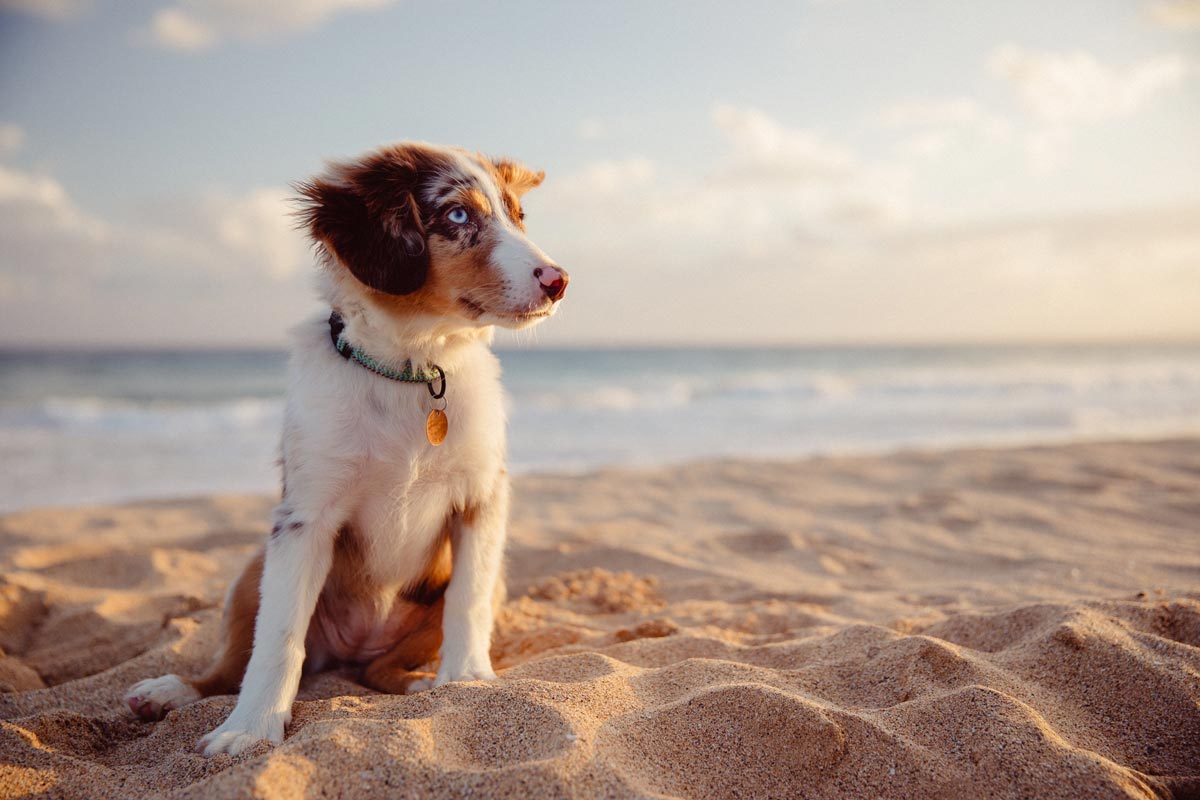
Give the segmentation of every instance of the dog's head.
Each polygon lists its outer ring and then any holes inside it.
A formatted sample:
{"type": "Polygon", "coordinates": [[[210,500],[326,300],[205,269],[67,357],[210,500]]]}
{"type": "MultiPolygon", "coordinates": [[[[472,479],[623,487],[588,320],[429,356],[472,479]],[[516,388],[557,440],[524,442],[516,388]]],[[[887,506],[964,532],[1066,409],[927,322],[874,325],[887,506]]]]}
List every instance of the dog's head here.
{"type": "Polygon", "coordinates": [[[507,160],[492,160],[463,150],[417,143],[404,143],[377,150],[354,162],[333,165],[326,174],[298,186],[304,205],[301,217],[315,243],[326,253],[330,269],[346,271],[377,300],[402,311],[457,317],[470,324],[524,328],[553,314],[568,282],[568,275],[526,237],[520,198],[543,181],[544,174],[507,160]]]}

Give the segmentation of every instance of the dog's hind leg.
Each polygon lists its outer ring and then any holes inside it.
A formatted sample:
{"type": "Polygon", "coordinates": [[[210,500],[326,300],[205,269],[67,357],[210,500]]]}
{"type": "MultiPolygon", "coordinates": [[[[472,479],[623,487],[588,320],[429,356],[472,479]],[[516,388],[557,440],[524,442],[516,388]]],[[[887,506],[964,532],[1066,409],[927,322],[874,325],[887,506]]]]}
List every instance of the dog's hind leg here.
{"type": "Polygon", "coordinates": [[[420,610],[412,612],[410,625],[402,637],[384,654],[369,663],[364,670],[362,680],[365,685],[378,691],[395,694],[404,694],[415,680],[433,678],[432,674],[411,671],[436,659],[442,642],[442,615],[445,599],[440,598],[430,606],[415,606],[420,610]]]}
{"type": "Polygon", "coordinates": [[[260,551],[240,575],[229,593],[224,611],[221,646],[217,657],[209,669],[199,678],[190,679],[171,674],[141,681],[130,688],[125,698],[132,711],[144,720],[160,720],[170,711],[195,702],[204,697],[220,694],[231,694],[238,690],[251,654],[263,566],[264,552],[260,551]]]}

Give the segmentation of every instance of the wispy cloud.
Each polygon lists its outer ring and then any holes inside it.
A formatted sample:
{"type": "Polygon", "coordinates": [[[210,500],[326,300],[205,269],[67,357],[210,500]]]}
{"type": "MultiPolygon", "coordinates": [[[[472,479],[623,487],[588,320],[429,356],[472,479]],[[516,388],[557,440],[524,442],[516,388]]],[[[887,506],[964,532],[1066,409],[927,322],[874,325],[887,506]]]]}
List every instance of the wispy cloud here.
{"type": "Polygon", "coordinates": [[[1017,329],[1032,337],[1053,338],[1187,335],[1193,329],[1190,307],[1200,301],[1200,273],[1194,268],[1200,255],[1200,205],[1186,204],[1143,209],[1079,213],[1057,217],[986,223],[937,229],[918,229],[878,240],[872,252],[839,276],[850,287],[874,286],[872,305],[882,314],[891,302],[890,322],[895,330],[877,329],[877,335],[1002,338],[1017,329]]]}
{"type": "Polygon", "coordinates": [[[183,0],[157,11],[143,28],[136,32],[137,38],[164,49],[193,52],[208,49],[227,41],[264,41],[315,29],[342,12],[376,10],[392,4],[396,0],[183,0]]]}
{"type": "MultiPolygon", "coordinates": [[[[1192,309],[1200,302],[1200,206],[1187,205],[934,229],[908,216],[910,178],[840,142],[785,123],[760,110],[718,105],[712,123],[727,139],[708,174],[677,174],[645,155],[591,163],[570,175],[554,176],[528,199],[533,236],[586,279],[587,298],[570,309],[579,331],[645,340],[785,339],[815,335],[836,339],[1053,337],[1060,336],[1185,335],[1194,328],[1192,309]],[[753,170],[743,180],[730,180],[730,170],[742,165],[790,160],[786,181],[753,170]],[[613,308],[632,324],[613,332],[613,308]]],[[[15,340],[69,338],[70,331],[94,329],[126,342],[149,330],[160,340],[234,341],[241,332],[284,329],[311,300],[306,278],[313,264],[302,235],[292,228],[286,189],[265,187],[245,192],[210,192],[149,208],[135,226],[118,224],[80,207],[65,187],[51,176],[0,166],[0,298],[4,305],[0,334],[15,340]],[[69,332],[47,308],[80,309],[69,332]]],[[[897,125],[976,124],[977,113],[959,105],[932,103],[894,107],[889,119],[897,125]]]]}
{"type": "Polygon", "coordinates": [[[1026,109],[1036,117],[1046,122],[1063,124],[1090,122],[1131,115],[1150,103],[1157,96],[1180,85],[1187,72],[1187,62],[1178,54],[1159,55],[1122,67],[1107,66],[1085,51],[1051,52],[1031,52],[1011,43],[994,50],[986,63],[991,74],[1009,83],[1026,109]]]}
{"type": "Polygon", "coordinates": [[[783,182],[839,180],[850,174],[857,166],[854,156],[848,149],[811,130],[785,127],[758,109],[719,104],[713,109],[712,118],[716,125],[733,143],[732,161],[719,173],[722,178],[733,182],[770,180],[783,182]]]}
{"type": "Polygon", "coordinates": [[[295,227],[294,206],[290,201],[292,193],[285,189],[272,187],[255,189],[239,195],[212,194],[196,204],[195,217],[202,229],[213,231],[216,241],[232,259],[238,270],[249,264],[270,278],[283,281],[298,276],[313,263],[307,241],[295,227]]]}
{"type": "MultiPolygon", "coordinates": [[[[1200,300],[1200,207],[1190,204],[1018,220],[935,225],[912,210],[914,176],[902,165],[879,162],[837,139],[788,124],[760,109],[718,105],[711,118],[728,143],[706,175],[679,175],[646,156],[593,163],[569,176],[551,176],[541,196],[531,194],[531,226],[540,239],[549,230],[548,250],[587,277],[590,302],[573,308],[570,321],[582,330],[611,330],[604,316],[619,307],[625,319],[639,320],[630,337],[673,340],[760,338],[784,340],[815,333],[835,339],[989,339],[1010,337],[1053,338],[1187,335],[1194,327],[1189,309],[1200,300]],[[637,291],[630,291],[630,274],[636,275],[637,291]]],[[[1008,145],[1014,125],[976,101],[953,99],[896,102],[876,114],[881,127],[899,132],[947,131],[977,145],[1008,145]]]]}
{"type": "Polygon", "coordinates": [[[586,248],[620,263],[653,264],[656,270],[680,271],[716,258],[729,261],[787,251],[808,240],[850,240],[893,228],[908,218],[910,202],[909,175],[897,167],[864,161],[847,145],[805,128],[786,125],[762,110],[719,103],[711,110],[712,126],[724,135],[726,145],[707,170],[686,175],[664,170],[658,162],[643,156],[593,162],[565,176],[551,176],[545,188],[529,197],[533,218],[547,209],[542,224],[573,249],[586,248]]]}
{"type": "Polygon", "coordinates": [[[218,41],[218,33],[214,28],[179,8],[163,8],[155,14],[143,31],[139,32],[142,39],[157,46],[173,50],[192,52],[208,49],[218,41]]]}
{"type": "Polygon", "coordinates": [[[624,194],[646,184],[655,176],[656,170],[654,162],[646,157],[636,156],[622,159],[597,161],[588,164],[560,181],[557,190],[582,198],[624,194]]]}
{"type": "Polygon", "coordinates": [[[1079,50],[1060,52],[1032,52],[1011,43],[994,49],[985,63],[989,73],[1010,86],[1035,127],[1026,137],[1026,149],[1035,168],[1043,171],[1055,167],[1079,127],[1114,119],[1131,117],[1149,107],[1158,97],[1178,88],[1189,73],[1189,64],[1183,56],[1173,53],[1158,55],[1128,65],[1114,66],[1103,63],[1089,53],[1079,50]]]}
{"type": "Polygon", "coordinates": [[[48,19],[61,21],[77,17],[90,9],[92,5],[91,0],[0,0],[0,10],[5,10],[26,13],[48,19]]]}
{"type": "Polygon", "coordinates": [[[1191,204],[933,228],[918,226],[854,241],[793,236],[732,257],[726,247],[688,248],[689,232],[660,229],[658,239],[624,253],[587,247],[560,255],[587,277],[588,302],[572,307],[570,322],[624,341],[792,340],[811,337],[845,341],[1068,339],[1189,336],[1195,333],[1194,310],[1200,302],[1200,207],[1191,204]],[[610,323],[613,308],[637,324],[616,330],[610,323]]]}
{"type": "Polygon", "coordinates": [[[889,104],[878,112],[877,120],[883,127],[906,135],[896,148],[904,157],[929,158],[939,156],[956,145],[975,143],[993,144],[1008,141],[1012,134],[1012,125],[1007,119],[967,96],[935,99],[909,99],[889,104]]]}
{"type": "Polygon", "coordinates": [[[1011,43],[996,47],[985,60],[986,73],[1008,85],[1025,114],[1022,126],[970,97],[910,99],[889,104],[880,110],[875,119],[883,128],[909,134],[895,145],[896,152],[906,158],[920,160],[938,158],[957,145],[989,146],[1007,144],[1020,129],[1029,163],[1038,172],[1057,167],[1079,128],[1114,119],[1132,117],[1150,107],[1157,98],[1181,86],[1189,73],[1188,61],[1180,54],[1167,53],[1122,66],[1109,66],[1085,51],[1035,52],[1011,43]]]}
{"type": "Polygon", "coordinates": [[[592,141],[604,138],[609,133],[609,127],[602,119],[595,117],[586,117],[577,124],[577,133],[580,139],[587,141],[592,141]]]}
{"type": "Polygon", "coordinates": [[[13,123],[0,123],[0,157],[8,156],[17,152],[24,146],[25,140],[25,135],[24,131],[20,126],[13,123]]]}
{"type": "Polygon", "coordinates": [[[112,273],[114,262],[102,254],[112,245],[112,231],[104,222],[80,209],[57,180],[45,175],[39,175],[0,165],[0,240],[5,244],[0,250],[0,297],[15,310],[34,305],[43,315],[49,310],[46,298],[56,293],[56,287],[92,286],[112,273]]]}
{"type": "Polygon", "coordinates": [[[139,314],[157,315],[151,328],[157,336],[219,338],[223,331],[205,329],[206,319],[242,314],[250,329],[259,313],[279,312],[281,331],[290,305],[292,314],[307,296],[305,276],[312,261],[305,240],[293,227],[286,189],[264,188],[238,194],[213,192],[147,208],[137,226],[117,224],[81,207],[57,179],[0,164],[0,299],[6,308],[0,335],[42,341],[72,340],[72,330],[62,329],[62,313],[48,313],[53,309],[72,309],[72,323],[124,339],[138,335],[139,314]]]}
{"type": "Polygon", "coordinates": [[[4,209],[3,220],[4,230],[0,240],[10,243],[24,235],[45,236],[79,236],[92,241],[103,239],[106,233],[106,226],[77,207],[59,182],[48,176],[30,173],[0,165],[0,208],[4,209]]]}

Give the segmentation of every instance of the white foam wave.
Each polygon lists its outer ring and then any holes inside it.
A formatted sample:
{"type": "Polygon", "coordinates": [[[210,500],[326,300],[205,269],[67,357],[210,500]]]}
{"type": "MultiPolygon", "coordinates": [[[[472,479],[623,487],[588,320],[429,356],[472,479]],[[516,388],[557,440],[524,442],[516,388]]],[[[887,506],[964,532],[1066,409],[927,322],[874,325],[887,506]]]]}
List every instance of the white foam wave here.
{"type": "Polygon", "coordinates": [[[1075,366],[1052,364],[959,365],[935,368],[891,368],[837,372],[832,370],[756,371],[718,375],[673,376],[669,378],[643,377],[589,385],[539,385],[514,391],[519,404],[547,411],[573,410],[577,412],[600,411],[635,412],[717,402],[744,402],[780,400],[799,403],[960,402],[974,399],[1007,403],[1025,401],[1047,402],[1055,398],[1112,398],[1165,395],[1200,396],[1200,364],[1150,364],[1075,366]]]}
{"type": "Polygon", "coordinates": [[[136,403],[124,400],[88,396],[78,397],[51,396],[35,406],[17,406],[0,409],[0,429],[45,428],[71,432],[89,431],[94,432],[171,432],[177,434],[193,434],[231,432],[267,425],[278,425],[283,409],[283,400],[251,397],[235,398],[214,403],[198,404],[136,403]]]}
{"type": "MultiPolygon", "coordinates": [[[[506,361],[506,385],[512,396],[510,451],[514,470],[585,468],[608,464],[648,464],[725,455],[787,457],[819,452],[877,450],[911,446],[943,446],[1200,434],[1200,348],[1133,351],[1118,349],[1074,351],[938,351],[932,354],[868,351],[693,353],[538,355],[506,361]]],[[[270,491],[277,483],[275,456],[283,409],[282,379],[247,369],[230,375],[221,361],[212,361],[203,373],[170,382],[172,402],[144,399],[164,396],[162,371],[127,365],[105,386],[115,397],[94,386],[73,394],[55,383],[40,395],[32,385],[13,392],[0,382],[0,509],[71,501],[100,501],[191,492],[270,491]],[[155,381],[137,383],[143,371],[155,381]]]]}

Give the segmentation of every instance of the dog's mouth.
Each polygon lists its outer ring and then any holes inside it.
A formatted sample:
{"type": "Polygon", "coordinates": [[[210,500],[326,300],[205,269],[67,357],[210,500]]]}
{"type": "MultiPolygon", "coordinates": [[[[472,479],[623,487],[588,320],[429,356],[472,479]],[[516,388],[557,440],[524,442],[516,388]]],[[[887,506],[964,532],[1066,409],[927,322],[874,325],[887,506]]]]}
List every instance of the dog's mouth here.
{"type": "Polygon", "coordinates": [[[551,307],[540,311],[526,312],[512,315],[508,318],[518,322],[525,322],[538,320],[550,317],[554,311],[551,307]]]}
{"type": "Polygon", "coordinates": [[[458,297],[458,302],[471,319],[477,320],[486,315],[490,315],[503,321],[517,324],[530,322],[546,318],[552,315],[554,310],[553,303],[538,310],[498,312],[488,308],[468,297],[458,297]]]}

